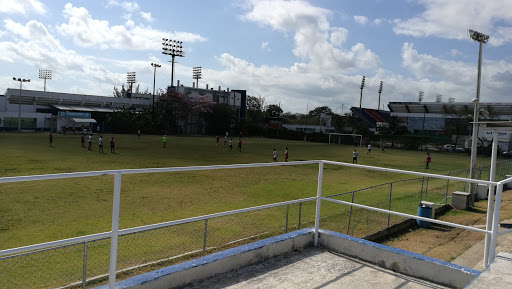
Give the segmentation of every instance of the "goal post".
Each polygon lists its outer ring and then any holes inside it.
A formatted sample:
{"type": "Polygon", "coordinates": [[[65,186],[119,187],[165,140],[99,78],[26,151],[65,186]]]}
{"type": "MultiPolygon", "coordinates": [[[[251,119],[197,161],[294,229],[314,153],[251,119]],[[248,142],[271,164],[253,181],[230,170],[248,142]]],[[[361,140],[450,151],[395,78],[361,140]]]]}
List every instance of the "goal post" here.
{"type": "Polygon", "coordinates": [[[340,144],[353,145],[362,146],[363,142],[363,136],[359,134],[353,134],[333,133],[329,133],[329,144],[340,144]]]}

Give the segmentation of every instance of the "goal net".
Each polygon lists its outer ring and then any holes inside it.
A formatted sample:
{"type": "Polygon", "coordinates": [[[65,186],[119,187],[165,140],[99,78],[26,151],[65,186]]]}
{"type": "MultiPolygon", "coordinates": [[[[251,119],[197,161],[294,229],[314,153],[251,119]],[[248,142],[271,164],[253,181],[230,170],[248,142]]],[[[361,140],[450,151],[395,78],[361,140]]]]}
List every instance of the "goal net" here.
{"type": "Polygon", "coordinates": [[[329,133],[329,144],[341,144],[345,145],[362,146],[362,142],[363,136],[359,134],[351,134],[333,133],[329,133]]]}

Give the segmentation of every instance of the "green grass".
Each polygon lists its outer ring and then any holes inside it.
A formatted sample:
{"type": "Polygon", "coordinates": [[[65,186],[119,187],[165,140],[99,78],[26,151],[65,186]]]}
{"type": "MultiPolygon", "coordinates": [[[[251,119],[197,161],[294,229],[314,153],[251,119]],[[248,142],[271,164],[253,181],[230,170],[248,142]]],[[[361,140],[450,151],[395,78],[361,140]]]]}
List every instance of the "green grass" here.
{"type": "MultiPolygon", "coordinates": [[[[284,150],[287,145],[290,152],[290,161],[323,159],[351,163],[353,147],[327,144],[259,138],[243,138],[243,152],[230,151],[221,143],[216,146],[214,137],[168,137],[168,148],[163,148],[159,136],[113,135],[116,141],[116,154],[111,154],[107,144],[103,155],[99,153],[95,134],[92,152],[80,147],[80,135],[54,135],[53,147],[49,147],[47,133],[0,133],[0,146],[2,150],[0,177],[101,170],[271,162],[274,146],[278,152],[278,160],[284,161],[284,150]]],[[[151,174],[122,175],[120,229],[139,226],[260,205],[315,196],[317,187],[318,165],[296,165],[292,166],[151,174]]],[[[113,176],[93,177],[4,184],[0,184],[0,249],[4,249],[109,231],[111,223],[113,176]]],[[[128,236],[120,238],[119,264],[121,268],[201,249],[204,223],[200,222],[184,226],[128,236]]],[[[226,248],[228,242],[243,238],[252,241],[255,235],[266,236],[281,234],[285,225],[285,209],[282,207],[210,220],[208,226],[208,253],[226,248]]],[[[387,149],[384,153],[376,149],[368,156],[365,148],[358,148],[360,164],[439,174],[468,168],[469,157],[462,154],[432,152],[431,170],[424,170],[425,152],[395,150],[387,149]]],[[[330,229],[360,237],[387,226],[387,215],[354,209],[348,226],[349,207],[323,201],[321,227],[330,229]]],[[[338,194],[395,180],[412,178],[406,175],[328,165],[324,165],[323,196],[338,194]]],[[[421,188],[421,179],[393,184],[392,210],[415,214],[421,188]]],[[[108,268],[108,241],[98,241],[89,250],[88,276],[96,276],[108,268]]],[[[384,185],[355,194],[354,202],[387,209],[390,186],[384,185]]],[[[430,180],[427,199],[436,202],[443,200],[446,190],[446,180],[430,180]]],[[[310,227],[314,218],[314,203],[303,204],[300,227],[310,227]]],[[[289,231],[298,227],[298,205],[291,205],[289,212],[289,231]]],[[[64,285],[78,279],[75,265],[58,270],[75,278],[59,277],[64,285]]],[[[79,264],[80,254],[75,252],[67,259],[79,264]]],[[[460,183],[449,182],[449,191],[462,188],[460,183]]],[[[489,158],[478,158],[478,164],[488,165],[489,158]]],[[[351,195],[343,195],[336,198],[350,202],[351,195]]],[[[391,217],[390,224],[398,223],[403,218],[391,217]]],[[[104,133],[105,144],[113,136],[104,133]]],[[[8,272],[3,276],[12,277],[8,272]]]]}

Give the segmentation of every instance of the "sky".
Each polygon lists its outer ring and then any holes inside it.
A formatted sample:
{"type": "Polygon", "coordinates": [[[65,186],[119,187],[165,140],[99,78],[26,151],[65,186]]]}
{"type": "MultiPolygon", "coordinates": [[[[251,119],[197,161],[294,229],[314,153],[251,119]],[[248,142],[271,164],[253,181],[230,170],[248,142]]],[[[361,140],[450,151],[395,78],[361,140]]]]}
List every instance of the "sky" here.
{"type": "Polygon", "coordinates": [[[151,62],[161,64],[156,70],[156,89],[165,89],[171,82],[171,56],[162,54],[162,37],[182,41],[185,57],[176,57],[174,79],[187,86],[193,86],[192,67],[202,67],[202,77],[199,81],[199,87],[243,89],[251,96],[263,97],[266,105],[278,103],[285,112],[304,113],[318,106],[329,106],[335,113],[346,113],[351,106],[359,107],[362,75],[366,77],[362,100],[362,107],[377,108],[379,97],[379,83],[384,82],[380,103],[418,101],[419,90],[424,92],[423,102],[432,102],[441,94],[443,101],[470,102],[476,95],[477,69],[479,45],[467,37],[467,28],[490,35],[489,42],[483,46],[480,102],[511,102],[512,91],[512,0],[396,0],[392,1],[378,0],[344,1],[336,0],[246,0],[130,1],[114,0],[80,1],[0,0],[0,95],[8,88],[19,88],[19,83],[13,77],[31,79],[30,83],[23,83],[23,89],[43,90],[45,80],[39,79],[39,68],[52,70],[52,79],[47,81],[47,91],[112,96],[114,88],[126,84],[127,72],[136,72],[136,85],[152,93],[154,72],[151,62]]]}

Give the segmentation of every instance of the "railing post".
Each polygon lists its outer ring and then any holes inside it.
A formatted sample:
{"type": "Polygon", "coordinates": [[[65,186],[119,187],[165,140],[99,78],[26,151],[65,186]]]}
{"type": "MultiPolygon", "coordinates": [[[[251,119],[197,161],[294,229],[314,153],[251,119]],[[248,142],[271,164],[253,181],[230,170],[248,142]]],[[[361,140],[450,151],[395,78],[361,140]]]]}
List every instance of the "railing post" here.
{"type": "Polygon", "coordinates": [[[302,228],[301,227],[301,212],[302,202],[299,203],[299,207],[298,222],[298,229],[302,228]]]}
{"type": "MultiPolygon", "coordinates": [[[[449,179],[447,179],[446,187],[445,196],[445,204],[447,204],[447,199],[449,187],[449,179]]],[[[450,176],[450,172],[448,172],[448,176],[450,176]]]]}
{"type": "Polygon", "coordinates": [[[82,281],[82,288],[84,289],[86,288],[87,272],[87,242],[84,242],[83,247],[83,264],[82,281]]]}
{"type": "Polygon", "coordinates": [[[289,208],[289,204],[287,204],[286,207],[286,211],[285,226],[285,233],[289,232],[288,231],[288,224],[289,208]]]}
{"type": "Polygon", "coordinates": [[[207,235],[207,227],[208,219],[205,219],[204,228],[203,246],[203,248],[202,255],[205,256],[206,249],[207,235]]]}
{"type": "Polygon", "coordinates": [[[425,199],[427,199],[428,187],[429,182],[429,178],[428,176],[426,180],[425,193],[425,199]]]}
{"type": "MultiPolygon", "coordinates": [[[[347,226],[347,234],[348,236],[350,231],[349,228],[350,230],[351,216],[353,207],[351,206],[350,205],[349,216],[347,226]]],[[[354,203],[354,197],[355,193],[354,191],[352,192],[351,203],[354,203]]]]}
{"type": "MultiPolygon", "coordinates": [[[[392,190],[392,182],[390,182],[389,193],[389,197],[388,210],[391,211],[391,206],[392,190]]],[[[388,214],[387,226],[389,229],[390,223],[390,218],[391,214],[388,214]]]]}
{"type": "MultiPolygon", "coordinates": [[[[494,189],[494,185],[489,185],[488,196],[488,206],[487,213],[486,230],[489,231],[493,230],[495,225],[499,224],[499,222],[494,223],[494,208],[497,207],[499,212],[500,203],[493,204],[495,198],[494,189]]],[[[484,259],[484,267],[487,267],[494,256],[494,252],[491,252],[492,244],[492,239],[493,235],[486,234],[485,238],[484,259]]],[[[496,167],[496,161],[495,161],[497,150],[497,138],[498,134],[494,132],[493,137],[492,151],[491,162],[490,181],[494,182],[495,171],[496,167]]],[[[501,201],[501,194],[500,199],[501,201]]]]}
{"type": "Polygon", "coordinates": [[[111,243],[110,255],[109,278],[109,289],[115,289],[116,275],[117,255],[118,241],[119,219],[120,198],[121,184],[121,173],[116,173],[114,176],[114,186],[113,199],[112,220],[111,243]]]}
{"type": "MultiPolygon", "coordinates": [[[[467,182],[464,182],[464,186],[463,190],[465,193],[466,189],[466,186],[467,182]]],[[[470,169],[466,169],[466,173],[465,178],[469,177],[468,176],[468,170],[470,169]]]]}
{"type": "Polygon", "coordinates": [[[318,245],[319,228],[320,212],[320,207],[322,191],[323,168],[324,164],[322,160],[321,162],[320,160],[319,165],[318,179],[317,190],[316,206],[315,221],[314,244],[315,247],[319,246],[318,245]]]}
{"type": "Polygon", "coordinates": [[[497,242],[497,236],[499,225],[499,220],[501,205],[502,194],[503,188],[503,184],[499,184],[496,188],[496,196],[494,213],[493,220],[492,232],[491,241],[490,251],[488,255],[488,260],[487,264],[490,264],[495,255],[495,253],[497,242]]]}
{"type": "Polygon", "coordinates": [[[419,203],[421,204],[421,203],[423,196],[422,197],[423,192],[424,180],[426,178],[422,177],[421,187],[420,194],[420,199],[419,203]]]}

